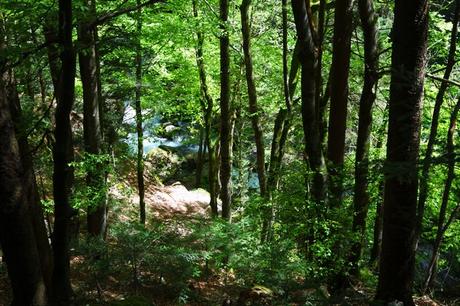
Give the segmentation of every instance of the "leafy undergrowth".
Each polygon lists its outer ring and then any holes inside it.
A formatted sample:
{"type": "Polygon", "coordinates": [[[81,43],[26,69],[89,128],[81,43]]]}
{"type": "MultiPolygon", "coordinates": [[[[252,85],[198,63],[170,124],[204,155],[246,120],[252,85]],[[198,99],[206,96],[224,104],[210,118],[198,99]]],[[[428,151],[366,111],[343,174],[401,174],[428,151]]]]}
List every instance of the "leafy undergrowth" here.
{"type": "MultiPolygon", "coordinates": [[[[371,305],[377,276],[371,272],[363,273],[362,281],[352,281],[353,285],[339,295],[332,295],[324,284],[327,276],[336,266],[329,257],[322,261],[317,259],[325,254],[319,246],[316,250],[317,258],[309,261],[299,252],[294,228],[286,222],[274,225],[275,231],[270,242],[260,243],[260,221],[253,212],[258,210],[256,201],[246,207],[247,214],[237,215],[232,225],[220,220],[213,220],[201,211],[177,210],[178,202],[170,201],[164,202],[174,204],[172,208],[158,211],[154,201],[147,203],[148,222],[145,227],[138,223],[136,200],[131,196],[122,195],[112,200],[109,218],[109,228],[106,241],[86,239],[83,231],[78,243],[74,241],[72,249],[71,278],[77,305],[143,306],[150,305],[224,305],[225,300],[235,305],[371,305]]],[[[148,190],[167,194],[172,198],[181,198],[181,204],[190,205],[183,197],[195,195],[181,187],[167,186],[148,190]],[[177,191],[180,195],[174,195],[172,191],[177,191]]],[[[11,297],[6,279],[6,270],[3,264],[0,268],[0,305],[8,305],[11,297]]],[[[416,303],[421,306],[456,305],[457,301],[437,303],[427,297],[416,298],[416,303]]],[[[149,199],[159,198],[149,194],[149,199]]]]}

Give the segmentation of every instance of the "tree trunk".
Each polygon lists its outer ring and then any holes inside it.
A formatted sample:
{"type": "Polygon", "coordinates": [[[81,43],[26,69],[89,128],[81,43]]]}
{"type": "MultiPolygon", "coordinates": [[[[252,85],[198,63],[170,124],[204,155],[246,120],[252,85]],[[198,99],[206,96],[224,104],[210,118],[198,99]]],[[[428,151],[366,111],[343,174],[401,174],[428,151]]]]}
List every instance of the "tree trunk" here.
{"type": "Polygon", "coordinates": [[[330,104],[327,159],[330,163],[330,167],[329,171],[330,175],[331,205],[337,207],[341,204],[343,189],[342,185],[343,177],[343,168],[345,149],[345,139],[347,115],[348,89],[348,83],[351,49],[351,44],[353,5],[353,0],[335,1],[335,16],[333,42],[332,62],[330,76],[330,104]]]}
{"type": "MultiPolygon", "coordinates": [[[[6,86],[8,77],[7,73],[0,75],[0,128],[2,132],[0,136],[0,196],[2,200],[0,206],[0,242],[12,287],[13,295],[12,305],[46,305],[46,297],[45,282],[42,272],[41,257],[38,249],[40,245],[36,238],[34,224],[36,216],[33,207],[36,203],[29,202],[32,198],[31,182],[28,181],[30,172],[24,166],[10,110],[10,104],[7,97],[6,86]]],[[[5,49],[3,25],[0,23],[0,51],[5,49]]]]}
{"type": "Polygon", "coordinates": [[[41,271],[47,292],[49,297],[52,289],[51,281],[52,273],[52,256],[47,231],[44,220],[44,215],[39,196],[36,179],[34,171],[33,161],[28,140],[25,135],[21,135],[21,122],[23,122],[22,113],[19,96],[17,91],[15,79],[12,72],[6,74],[8,79],[5,81],[7,97],[9,104],[11,116],[15,127],[15,131],[20,153],[23,170],[23,184],[26,195],[26,199],[29,206],[31,220],[40,261],[41,271]]]}
{"type": "Polygon", "coordinates": [[[260,190],[260,194],[263,198],[267,196],[267,192],[265,168],[265,149],[262,129],[260,124],[259,115],[259,111],[257,101],[257,93],[254,79],[252,58],[251,49],[251,26],[249,16],[249,11],[251,8],[251,0],[244,0],[240,6],[241,14],[242,32],[244,57],[249,105],[249,114],[254,132],[256,148],[256,158],[257,168],[260,190]]]}
{"type": "MultiPolygon", "coordinates": [[[[371,265],[377,265],[380,257],[383,235],[383,211],[384,209],[383,204],[384,198],[385,180],[383,176],[379,181],[378,191],[379,199],[376,205],[376,214],[374,222],[373,235],[373,244],[371,248],[370,259],[369,261],[371,265]]],[[[379,135],[378,140],[375,146],[376,149],[382,149],[383,145],[385,134],[387,127],[388,120],[385,120],[383,124],[380,128],[377,135],[379,135]]],[[[379,169],[382,171],[384,169],[379,169]]]]}
{"type": "MultiPolygon", "coordinates": [[[[208,89],[206,71],[203,58],[203,50],[204,36],[199,27],[198,26],[196,33],[197,37],[196,56],[197,65],[199,73],[202,101],[201,105],[204,119],[204,146],[208,151],[208,185],[210,196],[210,205],[212,214],[215,218],[218,214],[216,185],[215,166],[214,148],[212,144],[212,134],[211,136],[212,128],[211,129],[212,122],[213,100],[209,93],[208,89]]],[[[194,17],[197,18],[198,14],[197,0],[193,0],[192,3],[193,7],[194,17]]]]}
{"type": "Polygon", "coordinates": [[[59,50],[58,46],[59,38],[58,30],[55,25],[55,18],[47,18],[44,25],[43,30],[45,38],[45,42],[47,43],[47,51],[49,67],[54,90],[54,93],[56,100],[59,96],[59,78],[61,71],[61,66],[59,62],[59,50]]]}
{"type": "Polygon", "coordinates": [[[231,155],[232,121],[231,116],[230,93],[230,74],[229,35],[227,25],[229,10],[229,0],[220,0],[220,28],[222,32],[220,38],[220,83],[221,88],[220,93],[221,124],[220,129],[220,169],[221,191],[220,193],[222,202],[222,217],[227,220],[230,220],[231,216],[232,191],[231,180],[232,157],[231,155]]]}
{"type": "MultiPolygon", "coordinates": [[[[83,122],[85,151],[92,155],[99,155],[103,153],[102,144],[102,136],[100,110],[100,96],[98,82],[98,70],[96,46],[96,28],[90,28],[91,18],[89,19],[82,19],[80,22],[78,36],[81,49],[79,53],[79,60],[80,70],[83,92],[83,107],[84,115],[83,122]]],[[[103,238],[105,234],[107,222],[106,209],[105,176],[102,162],[88,172],[86,182],[89,190],[96,190],[92,194],[91,205],[88,209],[87,219],[88,235],[103,238]],[[103,191],[103,195],[99,194],[103,191]]],[[[96,12],[95,0],[85,0],[85,4],[88,10],[90,16],[95,16],[96,12]]]]}
{"type": "MultiPolygon", "coordinates": [[[[437,135],[441,107],[444,101],[444,97],[449,85],[447,81],[442,81],[436,97],[431,122],[431,126],[428,143],[423,162],[420,183],[420,190],[418,204],[416,230],[416,241],[414,244],[414,249],[416,250],[421,233],[425,207],[425,203],[428,196],[428,189],[429,175],[433,151],[437,135]]],[[[443,78],[445,80],[449,80],[451,73],[456,62],[455,57],[457,46],[458,23],[460,18],[460,1],[456,0],[456,5],[451,34],[450,44],[446,67],[443,78]]]]}
{"type": "Polygon", "coordinates": [[[72,40],[72,1],[66,0],[59,0],[59,31],[60,41],[62,45],[61,60],[62,65],[55,118],[55,144],[53,152],[54,165],[53,182],[53,190],[55,206],[54,216],[55,215],[53,246],[54,263],[53,278],[53,305],[69,305],[72,294],[72,290],[70,282],[70,263],[69,234],[69,223],[73,212],[69,200],[73,178],[73,168],[69,165],[73,160],[73,145],[70,115],[74,101],[74,91],[76,67],[76,60],[72,40]]]}
{"type": "Polygon", "coordinates": [[[428,23],[428,0],[422,0],[408,1],[404,0],[395,0],[394,21],[392,35],[393,45],[389,111],[389,125],[387,147],[386,173],[384,203],[384,218],[383,239],[378,287],[376,298],[386,303],[396,300],[400,301],[407,305],[414,305],[412,294],[414,271],[415,254],[413,246],[416,222],[418,176],[417,169],[419,150],[421,115],[426,58],[428,23]]]}
{"type": "Polygon", "coordinates": [[[317,64],[318,65],[316,48],[310,26],[309,18],[305,1],[301,0],[293,0],[292,5],[299,43],[299,59],[302,68],[301,79],[302,107],[302,116],[306,153],[310,168],[313,173],[312,197],[315,202],[319,204],[325,201],[326,189],[325,164],[320,141],[319,124],[317,116],[316,101],[316,81],[311,76],[316,74],[317,64]]]}
{"type": "Polygon", "coordinates": [[[370,135],[372,124],[372,109],[376,96],[376,90],[378,79],[379,56],[378,43],[377,17],[374,11],[373,0],[359,0],[358,3],[360,16],[364,39],[364,83],[360,100],[358,131],[358,136],[356,149],[355,166],[354,205],[353,225],[352,230],[358,235],[359,239],[353,246],[350,261],[352,268],[352,273],[356,275],[360,272],[358,266],[364,244],[367,215],[370,201],[368,187],[370,135]]]}
{"type": "Polygon", "coordinates": [[[199,131],[199,146],[197,154],[196,172],[195,177],[195,188],[200,188],[201,186],[203,167],[204,161],[204,157],[206,150],[205,141],[205,137],[204,132],[205,130],[203,126],[200,126],[199,131]]]}
{"type": "MultiPolygon", "coordinates": [[[[436,276],[439,254],[444,235],[450,225],[449,220],[446,224],[446,218],[450,192],[455,176],[455,150],[454,139],[457,119],[460,107],[460,98],[457,102],[451,115],[447,138],[447,142],[448,170],[446,179],[438,218],[437,231],[431,259],[429,265],[427,275],[423,287],[423,292],[425,292],[431,287],[436,276]]],[[[453,216],[455,213],[455,209],[452,214],[453,216]]]]}
{"type": "MultiPolygon", "coordinates": [[[[144,175],[143,144],[143,120],[141,103],[142,85],[142,49],[141,45],[142,25],[142,10],[140,7],[137,13],[137,35],[136,58],[136,79],[135,102],[136,119],[137,141],[138,146],[137,153],[137,171],[138,189],[139,197],[140,219],[141,224],[145,224],[146,216],[144,197],[145,191],[144,175]]],[[[140,0],[137,0],[137,5],[140,5],[140,0]]]]}

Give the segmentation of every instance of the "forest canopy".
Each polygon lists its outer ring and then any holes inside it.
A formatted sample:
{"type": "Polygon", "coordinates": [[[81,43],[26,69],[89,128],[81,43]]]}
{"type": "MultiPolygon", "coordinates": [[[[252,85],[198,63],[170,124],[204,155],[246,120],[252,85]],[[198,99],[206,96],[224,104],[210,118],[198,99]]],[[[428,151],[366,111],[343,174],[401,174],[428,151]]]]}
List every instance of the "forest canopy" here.
{"type": "Polygon", "coordinates": [[[459,127],[460,95],[459,38],[460,0],[276,0],[0,0],[0,271],[0,305],[458,305],[460,301],[460,240],[459,127]]]}

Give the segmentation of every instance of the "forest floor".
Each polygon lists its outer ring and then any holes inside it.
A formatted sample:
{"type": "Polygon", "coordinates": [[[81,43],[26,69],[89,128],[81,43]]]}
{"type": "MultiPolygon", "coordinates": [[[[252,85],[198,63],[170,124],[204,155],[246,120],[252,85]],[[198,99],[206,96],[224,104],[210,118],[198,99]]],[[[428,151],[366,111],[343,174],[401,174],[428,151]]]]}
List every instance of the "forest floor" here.
{"type": "MultiPolygon", "coordinates": [[[[154,279],[157,276],[139,273],[143,276],[142,284],[136,284],[126,285],[126,276],[120,275],[111,275],[102,280],[96,280],[84,267],[86,263],[84,256],[77,255],[72,257],[71,265],[72,269],[72,282],[77,298],[76,305],[101,305],[128,306],[157,305],[161,306],[178,305],[202,306],[211,305],[358,305],[369,305],[375,291],[360,284],[348,289],[338,301],[331,302],[330,295],[325,286],[319,286],[315,288],[305,288],[289,292],[289,298],[275,295],[270,289],[260,286],[249,288],[241,286],[229,271],[212,271],[206,275],[188,282],[188,292],[193,302],[179,303],[177,297],[177,292],[167,285],[157,281],[148,281],[149,277],[154,279]],[[228,300],[233,304],[224,304],[228,300]],[[314,296],[321,296],[316,301],[314,296]],[[306,299],[311,301],[305,304],[306,299]]],[[[146,193],[146,203],[148,220],[155,220],[165,223],[176,222],[187,219],[204,220],[209,219],[209,194],[203,189],[189,190],[179,182],[165,186],[160,186],[153,184],[147,184],[146,193]]],[[[114,213],[110,214],[111,221],[128,222],[136,215],[138,198],[134,193],[128,194],[124,191],[130,186],[135,186],[134,182],[127,182],[125,186],[119,186],[111,191],[112,196],[128,203],[127,210],[123,209],[123,213],[114,213]]],[[[11,295],[5,265],[0,264],[0,306],[7,306],[11,300],[11,295]]],[[[427,297],[418,297],[415,305],[422,306],[460,305],[457,301],[452,301],[443,303],[434,301],[427,297]]],[[[187,229],[180,226],[177,228],[186,235],[187,229]]]]}

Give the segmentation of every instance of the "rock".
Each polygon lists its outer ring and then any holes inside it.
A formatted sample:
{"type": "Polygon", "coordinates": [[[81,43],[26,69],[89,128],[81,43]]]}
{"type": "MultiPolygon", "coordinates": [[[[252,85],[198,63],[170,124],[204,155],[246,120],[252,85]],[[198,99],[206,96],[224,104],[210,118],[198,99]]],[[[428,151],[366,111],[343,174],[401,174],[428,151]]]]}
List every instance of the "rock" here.
{"type": "Polygon", "coordinates": [[[263,286],[257,285],[253,287],[245,290],[240,293],[237,303],[237,305],[269,305],[272,300],[274,295],[272,290],[263,286]]]}
{"type": "Polygon", "coordinates": [[[181,131],[181,128],[172,124],[171,122],[164,122],[159,128],[157,132],[159,137],[160,136],[163,137],[169,140],[173,140],[181,131]]]}
{"type": "Polygon", "coordinates": [[[168,180],[176,176],[181,166],[182,161],[180,157],[172,152],[168,151],[163,148],[159,147],[160,148],[155,148],[148,152],[146,157],[145,164],[146,174],[152,177],[157,177],[163,182],[168,180]]]}
{"type": "Polygon", "coordinates": [[[189,216],[193,215],[198,216],[205,217],[210,215],[210,206],[209,208],[210,197],[209,193],[203,189],[189,190],[179,182],[177,182],[171,185],[163,187],[152,187],[147,190],[146,195],[146,202],[152,209],[154,214],[161,216],[169,216],[175,214],[181,214],[189,216]]]}

